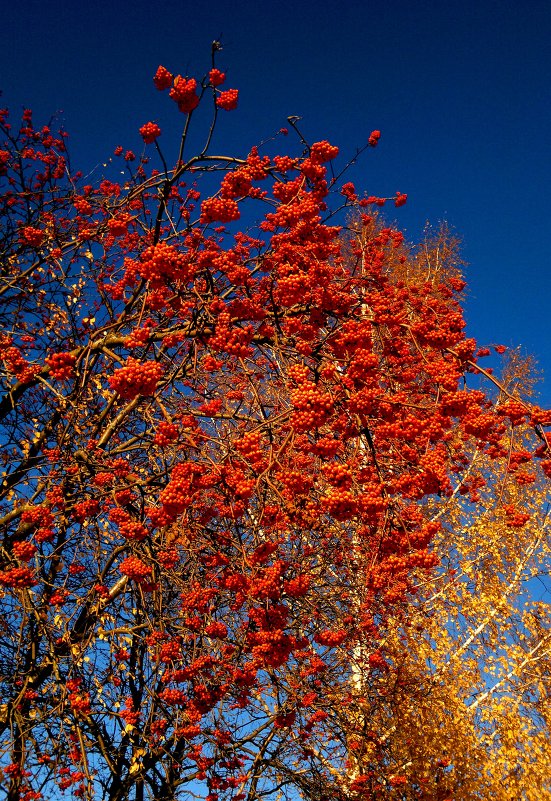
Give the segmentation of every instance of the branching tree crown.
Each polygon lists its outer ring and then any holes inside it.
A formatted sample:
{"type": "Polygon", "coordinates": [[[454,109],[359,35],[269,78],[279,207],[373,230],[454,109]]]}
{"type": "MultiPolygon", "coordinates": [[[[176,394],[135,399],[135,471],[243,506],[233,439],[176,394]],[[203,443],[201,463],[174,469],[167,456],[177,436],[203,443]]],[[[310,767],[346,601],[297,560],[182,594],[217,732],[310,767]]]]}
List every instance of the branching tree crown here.
{"type": "MultiPolygon", "coordinates": [[[[73,797],[125,801],[205,798],[209,801],[276,799],[538,799],[550,797],[549,710],[549,608],[533,584],[550,563],[545,481],[551,476],[550,415],[529,400],[526,366],[513,352],[499,378],[482,365],[489,352],[467,337],[461,303],[464,284],[456,243],[444,229],[414,249],[376,213],[386,199],[362,195],[331,168],[339,150],[326,141],[307,144],[299,155],[278,154],[274,145],[237,155],[212,152],[213,135],[219,116],[237,107],[238,95],[214,64],[202,81],[158,69],[153,83],[177,105],[185,126],[174,162],[163,152],[157,122],[139,128],[148,157],[117,149],[125,180],[107,176],[91,183],[70,168],[64,131],[35,126],[30,111],[14,126],[2,111],[0,336],[2,453],[0,584],[0,755],[7,800],[73,797]],[[212,123],[200,153],[187,153],[195,108],[211,104],[212,123]]],[[[366,147],[376,147],[381,134],[374,130],[366,147]]]]}

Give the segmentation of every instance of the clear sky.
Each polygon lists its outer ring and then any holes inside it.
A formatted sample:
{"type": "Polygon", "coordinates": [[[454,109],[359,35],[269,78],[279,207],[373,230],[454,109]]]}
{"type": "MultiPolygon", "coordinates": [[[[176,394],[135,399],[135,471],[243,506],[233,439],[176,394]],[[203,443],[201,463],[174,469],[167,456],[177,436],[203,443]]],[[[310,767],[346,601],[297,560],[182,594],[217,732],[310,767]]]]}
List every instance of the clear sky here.
{"type": "Polygon", "coordinates": [[[420,238],[425,223],[446,220],[462,238],[470,290],[467,305],[469,332],[483,344],[520,345],[535,356],[546,377],[540,402],[551,405],[551,347],[549,306],[551,298],[551,0],[453,0],[386,0],[235,2],[175,0],[96,0],[92,3],[63,0],[4,2],[2,6],[3,45],[0,49],[0,79],[4,106],[34,108],[36,123],[46,121],[55,110],[63,110],[74,168],[89,170],[107,159],[117,144],[140,151],[139,126],[152,118],[161,124],[165,144],[181,121],[173,104],[154,90],[151,78],[160,62],[173,72],[201,76],[209,67],[211,40],[220,39],[225,46],[218,63],[228,71],[228,86],[240,89],[239,110],[223,116],[219,148],[239,155],[279,129],[290,114],[302,117],[301,127],[310,141],[328,138],[346,157],[363,145],[372,129],[383,131],[379,148],[366,154],[350,176],[359,189],[375,195],[409,194],[408,205],[391,213],[412,241],[420,238]]]}

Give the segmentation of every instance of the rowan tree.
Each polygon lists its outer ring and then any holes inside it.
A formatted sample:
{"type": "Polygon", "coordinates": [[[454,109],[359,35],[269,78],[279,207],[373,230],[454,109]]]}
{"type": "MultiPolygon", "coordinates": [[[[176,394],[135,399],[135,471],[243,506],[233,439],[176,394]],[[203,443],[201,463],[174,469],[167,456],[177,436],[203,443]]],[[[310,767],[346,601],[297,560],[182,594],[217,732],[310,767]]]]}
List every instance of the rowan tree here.
{"type": "MultiPolygon", "coordinates": [[[[523,395],[520,367],[501,380],[482,364],[487,352],[464,334],[461,264],[454,241],[445,231],[414,248],[376,213],[386,199],[361,194],[331,168],[339,149],[324,140],[309,145],[299,133],[297,154],[278,151],[286,131],[263,148],[236,155],[212,152],[220,116],[236,108],[239,96],[213,61],[212,70],[200,80],[158,68],[153,81],[183,117],[183,135],[173,161],[161,148],[162,129],[152,120],[140,127],[144,155],[116,149],[126,177],[108,172],[93,184],[70,167],[64,131],[34,125],[30,110],[14,125],[3,111],[0,158],[2,233],[2,509],[0,676],[4,701],[0,709],[2,767],[8,801],[68,796],[117,800],[205,798],[209,801],[274,799],[483,798],[501,782],[513,748],[537,742],[537,767],[513,768],[521,797],[534,798],[536,775],[541,799],[550,787],[541,767],[547,757],[548,618],[537,600],[522,609],[517,588],[549,556],[546,526],[537,527],[551,462],[546,432],[551,416],[523,395]],[[202,149],[188,155],[195,110],[210,105],[213,116],[202,149]]],[[[381,133],[373,130],[366,147],[376,147],[381,133]]],[[[401,207],[405,194],[387,199],[401,207]]]]}

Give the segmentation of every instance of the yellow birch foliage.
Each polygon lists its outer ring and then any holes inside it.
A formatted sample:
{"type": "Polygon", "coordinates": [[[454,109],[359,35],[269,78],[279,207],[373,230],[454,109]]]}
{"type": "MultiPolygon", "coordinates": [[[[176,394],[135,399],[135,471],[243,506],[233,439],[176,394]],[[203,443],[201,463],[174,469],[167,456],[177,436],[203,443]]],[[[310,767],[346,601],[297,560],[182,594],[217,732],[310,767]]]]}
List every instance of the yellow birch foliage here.
{"type": "MultiPolygon", "coordinates": [[[[532,432],[512,426],[507,435],[508,456],[496,461],[475,452],[449,499],[434,504],[434,518],[443,524],[434,546],[441,564],[429,583],[420,579],[414,613],[388,628],[387,649],[394,667],[382,692],[385,699],[367,725],[376,750],[384,749],[391,798],[466,801],[491,798],[495,801],[540,801],[551,798],[551,618],[549,574],[551,552],[549,490],[534,472],[516,463],[514,454],[533,451],[538,444],[532,432]],[[511,508],[521,509],[526,522],[511,515],[511,508]]],[[[521,375],[523,366],[514,353],[509,371],[521,375]]],[[[503,387],[513,385],[506,369],[503,387]]]]}

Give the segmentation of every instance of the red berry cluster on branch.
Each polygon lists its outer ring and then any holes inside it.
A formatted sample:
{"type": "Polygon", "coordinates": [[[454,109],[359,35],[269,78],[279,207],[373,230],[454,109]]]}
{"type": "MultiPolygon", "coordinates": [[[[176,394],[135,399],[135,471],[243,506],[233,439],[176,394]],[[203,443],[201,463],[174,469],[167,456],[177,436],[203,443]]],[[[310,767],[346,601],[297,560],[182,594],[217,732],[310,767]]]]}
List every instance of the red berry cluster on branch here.
{"type": "Polygon", "coordinates": [[[114,375],[109,378],[110,387],[121,395],[121,397],[128,400],[137,397],[138,395],[149,396],[153,395],[162,376],[163,372],[162,366],[157,362],[152,361],[140,362],[129,356],[124,367],[115,371],[114,375]]]}
{"type": "Polygon", "coordinates": [[[22,227],[20,238],[23,243],[37,249],[43,244],[45,237],[45,231],[29,226],[22,227]]]}
{"type": "Polygon", "coordinates": [[[234,89],[228,89],[228,90],[221,92],[218,96],[216,100],[216,105],[220,108],[224,110],[229,111],[233,110],[237,108],[238,100],[238,90],[234,89]]]}
{"type": "Polygon", "coordinates": [[[40,370],[38,366],[29,364],[17,347],[13,345],[6,345],[0,342],[1,352],[1,357],[8,372],[12,373],[23,384],[31,382],[40,370]]]}
{"type": "Polygon", "coordinates": [[[291,396],[291,400],[294,410],[292,417],[292,424],[295,431],[300,432],[310,431],[321,426],[326,422],[334,407],[334,403],[332,397],[327,393],[321,392],[316,385],[310,382],[304,382],[301,386],[292,392],[291,396]]]}
{"type": "Polygon", "coordinates": [[[13,553],[20,561],[29,562],[33,557],[37,551],[37,548],[35,544],[29,541],[25,540],[26,541],[18,541],[13,544],[13,553]]]}
{"type": "Polygon", "coordinates": [[[157,427],[154,439],[154,443],[163,447],[175,442],[178,438],[179,433],[177,425],[173,423],[161,422],[157,427]]]}
{"type": "Polygon", "coordinates": [[[138,583],[142,583],[150,578],[152,569],[136,556],[131,556],[123,560],[119,565],[119,570],[122,574],[127,576],[138,583]]]}
{"type": "Polygon", "coordinates": [[[148,533],[147,529],[139,522],[134,520],[126,510],[119,508],[115,508],[110,511],[109,518],[118,526],[121,536],[128,540],[137,541],[142,541],[147,537],[148,533]]]}
{"type": "Polygon", "coordinates": [[[375,130],[371,132],[371,133],[368,140],[368,144],[372,147],[375,147],[378,143],[380,139],[381,135],[381,133],[379,130],[375,130]]]}
{"type": "Polygon", "coordinates": [[[214,222],[220,222],[225,223],[237,220],[241,217],[238,205],[235,200],[228,198],[219,198],[213,197],[203,201],[201,205],[201,210],[200,223],[207,224],[214,222]]]}
{"type": "Polygon", "coordinates": [[[167,279],[171,279],[185,283],[194,277],[197,268],[192,261],[176,248],[161,240],[154,246],[148,247],[141,255],[139,264],[134,263],[127,260],[126,264],[127,268],[126,273],[127,280],[132,281],[135,273],[139,273],[145,279],[152,282],[153,286],[162,286],[167,279]]]}
{"type": "Polygon", "coordinates": [[[160,699],[173,706],[180,705],[185,705],[188,703],[188,699],[184,692],[180,690],[167,688],[159,694],[160,699]]]}
{"type": "Polygon", "coordinates": [[[138,130],[145,144],[152,144],[161,134],[161,130],[157,123],[151,122],[147,122],[138,130]]]}
{"type": "Polygon", "coordinates": [[[225,73],[221,72],[218,68],[212,68],[209,73],[209,82],[213,87],[217,87],[224,83],[226,77],[225,73]]]}
{"type": "Polygon", "coordinates": [[[310,152],[310,158],[313,163],[319,164],[333,160],[338,156],[339,148],[330,144],[328,141],[325,140],[317,142],[312,145],[310,152]]]}
{"type": "Polygon", "coordinates": [[[160,65],[157,70],[153,79],[155,87],[160,91],[167,89],[172,86],[173,80],[173,75],[164,67],[160,65]]]}
{"type": "Polygon", "coordinates": [[[199,97],[197,94],[197,81],[193,78],[187,79],[179,75],[174,80],[173,88],[170,90],[169,95],[177,104],[180,111],[184,113],[190,113],[199,105],[199,97]]]}
{"type": "Polygon", "coordinates": [[[55,353],[46,358],[46,363],[50,369],[50,375],[55,379],[61,381],[70,379],[74,374],[74,366],[76,362],[76,357],[73,353],[67,352],[58,352],[60,353],[55,353]]]}
{"type": "Polygon", "coordinates": [[[34,571],[26,567],[14,567],[0,573],[0,585],[14,589],[20,589],[34,587],[37,583],[34,571]]]}

